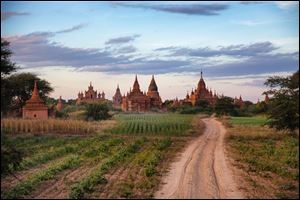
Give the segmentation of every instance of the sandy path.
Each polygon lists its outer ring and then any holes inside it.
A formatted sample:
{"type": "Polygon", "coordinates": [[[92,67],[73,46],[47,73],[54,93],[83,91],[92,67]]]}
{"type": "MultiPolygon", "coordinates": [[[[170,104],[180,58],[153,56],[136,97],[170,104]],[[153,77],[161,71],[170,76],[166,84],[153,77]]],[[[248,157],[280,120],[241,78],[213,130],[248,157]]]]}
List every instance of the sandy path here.
{"type": "Polygon", "coordinates": [[[224,138],[226,131],[222,124],[214,118],[208,118],[203,120],[206,127],[204,134],[190,144],[180,156],[179,160],[175,162],[171,165],[171,169],[167,176],[163,178],[163,183],[165,183],[155,195],[156,198],[243,198],[242,193],[238,190],[233,178],[233,175],[226,159],[224,151],[224,138]]]}

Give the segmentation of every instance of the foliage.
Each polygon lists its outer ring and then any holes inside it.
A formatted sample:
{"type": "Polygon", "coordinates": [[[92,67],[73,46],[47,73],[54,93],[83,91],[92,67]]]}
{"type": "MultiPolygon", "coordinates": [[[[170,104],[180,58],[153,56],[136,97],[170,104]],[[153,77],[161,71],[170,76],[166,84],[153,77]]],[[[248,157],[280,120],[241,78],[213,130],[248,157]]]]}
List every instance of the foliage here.
{"type": "Polygon", "coordinates": [[[3,77],[4,79],[4,76],[8,75],[16,70],[16,65],[10,61],[10,57],[12,54],[11,50],[9,48],[9,42],[8,42],[1,38],[1,82],[3,77]]]}
{"type": "Polygon", "coordinates": [[[55,118],[62,118],[67,119],[68,118],[68,114],[63,110],[61,111],[55,111],[55,118]]]}
{"type": "Polygon", "coordinates": [[[299,129],[299,70],[291,76],[285,77],[280,77],[276,76],[268,78],[268,79],[264,84],[272,88],[270,90],[265,92],[265,94],[269,94],[273,95],[272,99],[270,103],[270,110],[269,112],[271,121],[269,123],[270,127],[273,127],[279,130],[287,129],[293,132],[295,129],[299,129]]]}
{"type": "Polygon", "coordinates": [[[215,112],[218,114],[216,115],[228,115],[234,113],[234,110],[233,99],[229,97],[222,97],[218,99],[217,100],[215,108],[215,112]]]}
{"type": "Polygon", "coordinates": [[[20,165],[23,155],[23,153],[13,145],[13,143],[5,136],[1,132],[1,175],[12,172],[15,169],[20,165]]]}
{"type": "Polygon", "coordinates": [[[85,117],[86,115],[86,120],[103,120],[107,119],[111,117],[108,112],[109,112],[109,108],[107,104],[105,103],[93,103],[91,104],[87,104],[86,106],[86,110],[85,117]]]}
{"type": "Polygon", "coordinates": [[[8,77],[7,77],[1,81],[1,108],[2,112],[6,112],[8,110],[12,109],[13,103],[13,99],[19,98],[18,99],[18,103],[16,108],[20,108],[25,105],[25,102],[31,97],[34,86],[34,81],[37,80],[38,91],[40,96],[43,100],[46,100],[46,96],[51,92],[53,91],[53,89],[50,85],[50,83],[45,80],[38,78],[37,75],[30,73],[17,73],[19,74],[14,74],[8,77]]]}

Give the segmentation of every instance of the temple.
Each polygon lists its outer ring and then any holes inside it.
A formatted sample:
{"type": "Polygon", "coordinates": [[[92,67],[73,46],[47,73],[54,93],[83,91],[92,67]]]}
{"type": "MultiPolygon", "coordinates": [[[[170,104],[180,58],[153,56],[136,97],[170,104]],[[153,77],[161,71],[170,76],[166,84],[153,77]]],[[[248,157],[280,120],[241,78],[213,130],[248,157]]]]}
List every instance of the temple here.
{"type": "Polygon", "coordinates": [[[189,95],[188,92],[185,99],[184,99],[182,103],[185,104],[191,104],[192,106],[196,106],[195,105],[198,100],[205,100],[209,102],[212,106],[214,106],[218,98],[218,97],[215,91],[214,94],[211,89],[209,90],[206,86],[205,82],[203,78],[202,71],[201,72],[201,77],[195,90],[192,89],[191,93],[189,95]]]}
{"type": "Polygon", "coordinates": [[[241,94],[239,98],[235,97],[234,102],[234,104],[240,108],[243,108],[244,106],[244,102],[241,96],[241,94]]]}
{"type": "Polygon", "coordinates": [[[37,85],[37,83],[35,80],[34,87],[31,98],[28,100],[27,100],[25,105],[22,109],[22,115],[24,119],[48,119],[48,108],[45,104],[43,100],[39,97],[37,85]]]}
{"type": "Polygon", "coordinates": [[[57,102],[56,109],[57,111],[61,111],[63,109],[63,105],[61,97],[61,95],[59,99],[58,100],[58,104],[57,102]]]}
{"type": "Polygon", "coordinates": [[[265,100],[264,100],[266,104],[269,104],[270,100],[268,94],[265,95],[265,100]]]}
{"type": "Polygon", "coordinates": [[[77,97],[76,104],[78,105],[82,103],[83,102],[88,103],[101,102],[105,101],[105,94],[104,92],[100,93],[100,92],[98,93],[94,90],[91,81],[90,83],[90,87],[89,85],[88,90],[83,93],[84,92],[79,92],[78,95],[78,99],[77,97]]]}
{"type": "Polygon", "coordinates": [[[150,107],[153,108],[161,109],[162,103],[162,101],[159,94],[157,85],[156,84],[154,77],[154,75],[152,75],[152,78],[149,86],[148,89],[147,95],[150,99],[150,107]]]}
{"type": "Polygon", "coordinates": [[[117,108],[121,108],[122,102],[122,97],[119,87],[119,85],[117,85],[117,88],[115,93],[113,97],[113,107],[117,108]]]}
{"type": "Polygon", "coordinates": [[[154,77],[153,75],[148,89],[147,95],[146,92],[141,92],[137,77],[136,75],[133,87],[133,89],[128,93],[127,91],[127,95],[122,97],[122,110],[125,111],[135,111],[142,112],[149,111],[152,109],[161,109],[162,103],[161,99],[159,95],[158,88],[155,81],[154,77]]]}

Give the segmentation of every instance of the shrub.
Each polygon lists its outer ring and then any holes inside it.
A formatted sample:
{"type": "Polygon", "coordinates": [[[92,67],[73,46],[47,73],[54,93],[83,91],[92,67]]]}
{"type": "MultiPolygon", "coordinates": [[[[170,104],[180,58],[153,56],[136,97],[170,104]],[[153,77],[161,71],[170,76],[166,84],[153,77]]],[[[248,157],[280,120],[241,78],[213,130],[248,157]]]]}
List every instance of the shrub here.
{"type": "Polygon", "coordinates": [[[107,119],[111,117],[108,112],[109,112],[109,108],[107,104],[105,103],[95,103],[91,104],[87,104],[86,107],[86,112],[85,114],[86,120],[103,120],[107,119]]]}
{"type": "Polygon", "coordinates": [[[15,148],[13,144],[10,142],[8,138],[1,134],[1,175],[11,172],[11,170],[15,169],[16,168],[20,165],[23,155],[22,152],[15,148]]]}

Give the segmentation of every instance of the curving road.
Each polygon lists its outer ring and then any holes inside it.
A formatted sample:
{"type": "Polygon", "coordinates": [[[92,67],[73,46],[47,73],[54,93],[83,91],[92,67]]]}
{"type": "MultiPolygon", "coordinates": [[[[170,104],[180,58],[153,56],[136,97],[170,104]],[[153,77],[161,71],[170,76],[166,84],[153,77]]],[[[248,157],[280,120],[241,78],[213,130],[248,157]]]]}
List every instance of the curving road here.
{"type": "Polygon", "coordinates": [[[224,149],[224,138],[226,131],[222,124],[214,118],[207,118],[203,120],[206,126],[204,134],[190,144],[181,155],[179,160],[175,162],[171,165],[171,169],[167,176],[163,180],[164,185],[161,188],[155,195],[156,198],[235,198],[243,198],[243,194],[238,190],[231,171],[226,163],[224,149]]]}

